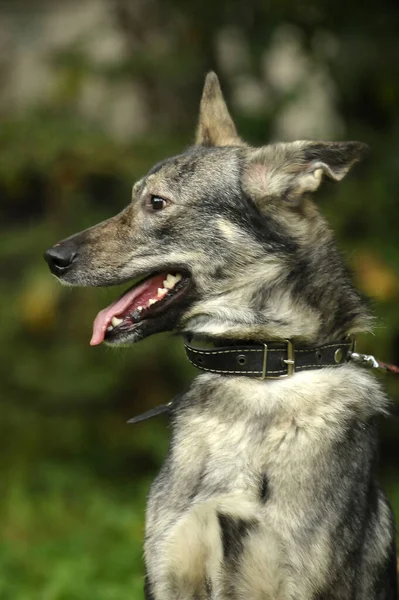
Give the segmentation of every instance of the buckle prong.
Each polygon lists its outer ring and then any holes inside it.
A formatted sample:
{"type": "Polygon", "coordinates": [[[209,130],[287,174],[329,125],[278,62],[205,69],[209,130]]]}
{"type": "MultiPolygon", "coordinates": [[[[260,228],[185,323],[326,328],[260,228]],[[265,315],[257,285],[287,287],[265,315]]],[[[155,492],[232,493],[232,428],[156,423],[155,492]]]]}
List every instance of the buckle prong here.
{"type": "Polygon", "coordinates": [[[267,378],[267,364],[268,348],[267,344],[262,344],[264,345],[263,364],[262,369],[262,373],[261,380],[263,380],[267,378]]]}
{"type": "Polygon", "coordinates": [[[282,360],[287,366],[287,377],[290,377],[294,374],[295,370],[295,357],[293,344],[289,339],[285,340],[287,344],[287,359],[282,360]]]}

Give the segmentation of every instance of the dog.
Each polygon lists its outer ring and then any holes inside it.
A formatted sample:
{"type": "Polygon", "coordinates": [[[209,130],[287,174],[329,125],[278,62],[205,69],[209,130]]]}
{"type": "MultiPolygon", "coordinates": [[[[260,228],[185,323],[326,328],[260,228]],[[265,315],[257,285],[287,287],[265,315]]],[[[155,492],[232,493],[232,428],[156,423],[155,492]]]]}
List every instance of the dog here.
{"type": "Polygon", "coordinates": [[[350,361],[354,334],[371,329],[372,321],[366,301],[355,288],[328,227],[311,197],[325,178],[339,182],[368,149],[359,142],[294,141],[252,148],[240,139],[226,105],[217,76],[210,72],[205,79],[195,145],[180,155],[161,161],[133,186],[131,203],[121,213],[50,248],[44,255],[52,271],[65,285],[104,286],[139,280],[124,295],[96,316],[91,344],[130,344],[161,331],[174,330],[186,336],[187,352],[193,363],[204,371],[170,406],[171,440],[167,457],[150,491],[146,516],[145,559],[145,599],[150,600],[397,600],[395,530],[393,512],[375,477],[377,443],[376,420],[387,413],[388,402],[377,380],[350,361]]]}

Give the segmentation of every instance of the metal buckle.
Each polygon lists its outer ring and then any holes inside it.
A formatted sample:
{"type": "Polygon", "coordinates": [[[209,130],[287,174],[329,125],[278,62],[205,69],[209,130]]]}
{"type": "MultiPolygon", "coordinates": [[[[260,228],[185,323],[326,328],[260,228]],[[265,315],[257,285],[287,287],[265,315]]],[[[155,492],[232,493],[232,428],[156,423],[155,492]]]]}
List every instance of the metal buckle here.
{"type": "Polygon", "coordinates": [[[260,378],[261,380],[270,379],[278,379],[282,378],[291,377],[295,372],[295,364],[294,345],[290,340],[286,339],[285,341],[287,345],[287,359],[283,359],[283,361],[287,366],[287,374],[284,374],[276,376],[267,376],[267,364],[268,348],[267,344],[263,344],[264,348],[262,374],[260,378]]]}

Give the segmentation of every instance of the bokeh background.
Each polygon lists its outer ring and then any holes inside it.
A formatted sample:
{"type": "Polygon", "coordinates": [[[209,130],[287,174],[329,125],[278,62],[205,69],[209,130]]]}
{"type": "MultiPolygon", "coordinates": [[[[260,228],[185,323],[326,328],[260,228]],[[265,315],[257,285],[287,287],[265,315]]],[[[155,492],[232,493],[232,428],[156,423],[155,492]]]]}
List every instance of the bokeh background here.
{"type": "MultiPolygon", "coordinates": [[[[88,345],[94,315],[117,294],[116,290],[63,288],[51,277],[41,256],[44,249],[58,240],[114,214],[129,201],[132,182],[158,160],[182,150],[192,142],[204,73],[212,67],[218,72],[241,135],[256,145],[278,139],[359,139],[371,145],[372,156],[339,186],[326,185],[319,197],[362,290],[372,298],[377,316],[375,334],[361,338],[360,349],[399,364],[399,197],[399,9],[396,1],[276,0],[218,0],[47,0],[4,0],[0,2],[0,323],[0,600],[113,600],[142,598],[142,544],[145,496],[166,451],[168,440],[167,423],[162,417],[140,425],[126,426],[127,418],[172,398],[193,376],[178,339],[162,334],[121,352],[88,345]]],[[[399,381],[387,376],[383,379],[394,401],[391,419],[381,423],[381,476],[399,517],[398,419],[399,381]]]]}

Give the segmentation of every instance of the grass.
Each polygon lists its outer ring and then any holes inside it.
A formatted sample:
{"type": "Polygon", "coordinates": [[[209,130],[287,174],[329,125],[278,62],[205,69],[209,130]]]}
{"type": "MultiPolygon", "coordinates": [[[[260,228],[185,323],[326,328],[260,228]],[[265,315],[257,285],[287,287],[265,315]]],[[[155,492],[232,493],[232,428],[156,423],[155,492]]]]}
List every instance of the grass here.
{"type": "MultiPolygon", "coordinates": [[[[0,600],[137,600],[143,598],[143,574],[142,545],[144,534],[144,514],[146,497],[153,474],[105,474],[91,466],[48,456],[28,465],[12,461],[13,467],[3,475],[0,505],[0,600]]],[[[399,489],[395,470],[386,477],[386,486],[397,515],[399,512],[399,489]]],[[[142,433],[137,430],[137,444],[149,430],[144,428],[142,433]]],[[[165,446],[164,442],[160,445],[159,454],[163,453],[165,446]]]]}
{"type": "Polygon", "coordinates": [[[0,550],[0,599],[5,600],[105,600],[138,599],[143,597],[143,575],[142,554],[143,524],[145,498],[149,482],[142,480],[139,486],[132,485],[110,488],[100,479],[95,479],[85,470],[69,469],[62,465],[48,463],[40,465],[34,475],[15,478],[3,497],[0,512],[0,524],[2,535],[0,550]]]}

